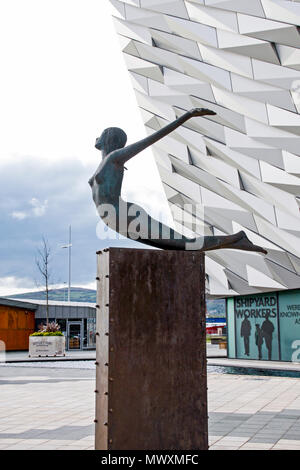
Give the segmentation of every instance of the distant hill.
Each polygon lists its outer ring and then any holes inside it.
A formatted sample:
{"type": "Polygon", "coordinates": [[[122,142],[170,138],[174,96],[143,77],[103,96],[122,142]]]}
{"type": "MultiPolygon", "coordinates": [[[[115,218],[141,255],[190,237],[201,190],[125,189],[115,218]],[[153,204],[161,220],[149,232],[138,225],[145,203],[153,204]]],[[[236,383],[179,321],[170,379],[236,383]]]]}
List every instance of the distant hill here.
{"type": "MultiPolygon", "coordinates": [[[[72,287],[70,293],[70,300],[76,302],[85,302],[96,303],[96,292],[95,290],[76,287],[72,287]]],[[[15,295],[8,296],[11,298],[20,299],[45,300],[46,300],[45,291],[39,291],[35,292],[31,292],[15,295]]],[[[68,300],[68,288],[61,288],[59,289],[55,289],[49,290],[49,300],[64,301],[68,300]]]]}
{"type": "Polygon", "coordinates": [[[226,316],[226,301],[223,299],[216,299],[210,300],[209,298],[206,302],[207,310],[207,315],[211,317],[221,318],[225,318],[226,316]]]}
{"type": "MultiPolygon", "coordinates": [[[[76,287],[72,287],[70,293],[71,301],[77,302],[81,302],[96,303],[96,292],[95,290],[76,287]]],[[[226,313],[226,308],[224,299],[216,299],[212,300],[207,300],[207,315],[211,317],[225,317],[226,313]]],[[[60,289],[53,289],[49,291],[49,300],[66,301],[68,300],[68,288],[62,288],[60,289]]],[[[45,291],[39,291],[37,292],[31,292],[15,295],[9,296],[10,298],[23,299],[41,300],[45,300],[45,291]]]]}

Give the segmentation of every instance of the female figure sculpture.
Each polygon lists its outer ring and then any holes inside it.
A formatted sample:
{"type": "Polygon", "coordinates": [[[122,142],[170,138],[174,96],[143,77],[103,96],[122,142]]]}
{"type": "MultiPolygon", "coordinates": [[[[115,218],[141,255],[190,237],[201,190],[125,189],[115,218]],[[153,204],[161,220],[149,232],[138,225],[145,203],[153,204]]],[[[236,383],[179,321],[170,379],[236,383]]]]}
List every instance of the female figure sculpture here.
{"type": "Polygon", "coordinates": [[[121,190],[124,173],[124,166],[126,162],[142,151],[167,135],[193,117],[217,114],[212,111],[200,108],[196,108],[187,112],[173,122],[149,136],[135,143],[126,146],[127,136],[123,130],[114,127],[104,130],[101,136],[96,139],[95,147],[102,152],[102,160],[95,173],[89,181],[92,191],[94,201],[100,216],[107,226],[126,237],[157,248],[172,250],[190,250],[205,251],[228,248],[265,253],[268,253],[262,248],[251,243],[243,230],[233,235],[217,236],[203,236],[192,238],[185,237],[169,227],[154,219],[141,207],[135,204],[124,201],[121,197],[121,190]]]}

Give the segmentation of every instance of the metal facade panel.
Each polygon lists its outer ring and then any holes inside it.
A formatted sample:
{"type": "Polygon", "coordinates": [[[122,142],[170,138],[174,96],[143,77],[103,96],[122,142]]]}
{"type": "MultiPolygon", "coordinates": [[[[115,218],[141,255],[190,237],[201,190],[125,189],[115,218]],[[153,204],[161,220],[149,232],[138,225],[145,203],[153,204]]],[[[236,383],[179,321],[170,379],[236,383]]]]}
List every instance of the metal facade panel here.
{"type": "MultiPolygon", "coordinates": [[[[252,242],[268,250],[267,256],[233,250],[206,253],[207,258],[214,261],[215,270],[209,262],[206,266],[208,294],[219,297],[297,288],[300,284],[300,220],[299,216],[300,178],[300,52],[300,1],[278,0],[198,0],[146,1],[111,0],[118,17],[115,22],[125,59],[148,134],[158,130],[193,107],[209,108],[218,114],[191,120],[164,139],[155,144],[153,152],[170,206],[179,206],[187,213],[186,203],[200,208],[199,222],[203,220],[210,235],[227,234],[244,230],[252,242]],[[186,8],[187,16],[181,12],[186,8]]],[[[175,227],[179,231],[183,224],[174,214],[175,227]]]]}
{"type": "MultiPolygon", "coordinates": [[[[73,319],[91,318],[95,318],[96,314],[96,309],[90,307],[82,306],[55,305],[49,304],[49,318],[64,319],[72,318],[73,319]]],[[[37,308],[35,316],[37,318],[46,318],[46,304],[39,304],[37,308]]]]}

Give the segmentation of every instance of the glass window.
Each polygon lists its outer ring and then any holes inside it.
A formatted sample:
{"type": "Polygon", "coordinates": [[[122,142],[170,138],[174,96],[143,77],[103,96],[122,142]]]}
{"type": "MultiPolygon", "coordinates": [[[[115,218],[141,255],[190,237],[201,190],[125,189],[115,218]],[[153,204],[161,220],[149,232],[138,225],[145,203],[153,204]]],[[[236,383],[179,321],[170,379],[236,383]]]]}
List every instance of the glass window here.
{"type": "Polygon", "coordinates": [[[35,331],[38,331],[41,324],[44,324],[45,326],[46,322],[46,318],[36,318],[35,321],[35,331]]]}
{"type": "MultiPolygon", "coordinates": [[[[35,321],[35,331],[38,331],[41,324],[46,325],[47,321],[46,318],[36,318],[35,321]]],[[[52,322],[56,320],[53,318],[49,318],[49,322],[52,322]]]]}
{"type": "Polygon", "coordinates": [[[88,344],[87,343],[87,335],[88,337],[87,330],[87,319],[85,319],[87,318],[83,319],[84,328],[83,341],[83,347],[86,348],[87,348],[88,344]]]}
{"type": "Polygon", "coordinates": [[[88,318],[87,321],[87,347],[90,348],[95,348],[96,346],[96,318],[88,318]]]}
{"type": "Polygon", "coordinates": [[[76,323],[74,322],[69,322],[68,325],[68,349],[70,350],[75,349],[79,350],[82,349],[82,323],[77,321],[76,323]]]}
{"type": "Polygon", "coordinates": [[[66,324],[66,319],[56,319],[56,321],[60,327],[60,331],[66,336],[67,327],[66,324]]]}

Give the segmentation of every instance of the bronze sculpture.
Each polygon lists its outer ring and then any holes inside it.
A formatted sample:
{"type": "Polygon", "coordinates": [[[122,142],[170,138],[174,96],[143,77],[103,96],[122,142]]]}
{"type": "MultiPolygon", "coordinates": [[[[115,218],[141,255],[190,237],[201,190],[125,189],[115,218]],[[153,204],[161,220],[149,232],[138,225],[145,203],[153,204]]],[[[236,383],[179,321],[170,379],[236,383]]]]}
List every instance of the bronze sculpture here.
{"type": "Polygon", "coordinates": [[[93,199],[100,216],[107,226],[130,239],[158,248],[170,250],[189,250],[206,251],[226,248],[267,253],[262,247],[252,244],[243,230],[233,235],[215,236],[206,236],[191,238],[186,237],[160,222],[154,219],[141,207],[135,204],[124,201],[121,197],[121,190],[124,173],[125,163],[139,153],[167,135],[193,117],[209,115],[216,115],[212,110],[196,108],[187,112],[173,122],[149,136],[135,143],[125,146],[127,141],[126,133],[121,129],[113,127],[104,130],[101,136],[96,139],[95,147],[102,152],[102,161],[89,182],[92,189],[93,199]]]}

